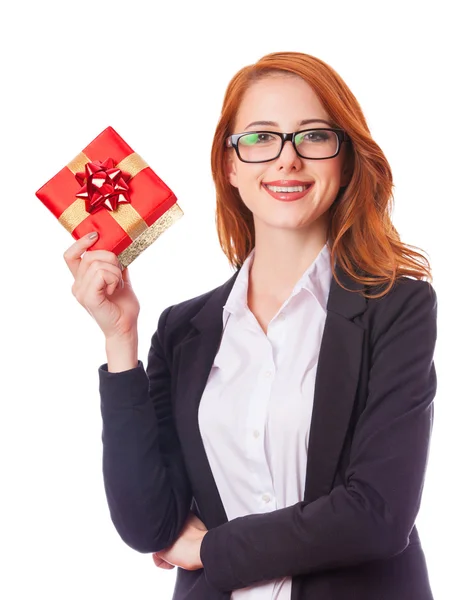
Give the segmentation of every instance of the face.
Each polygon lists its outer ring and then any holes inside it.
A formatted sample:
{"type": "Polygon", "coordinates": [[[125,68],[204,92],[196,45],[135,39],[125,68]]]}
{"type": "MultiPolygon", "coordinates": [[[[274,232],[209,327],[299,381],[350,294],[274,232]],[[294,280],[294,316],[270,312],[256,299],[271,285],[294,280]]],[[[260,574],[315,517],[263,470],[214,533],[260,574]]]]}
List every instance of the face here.
{"type": "MultiPolygon", "coordinates": [[[[242,200],[253,214],[256,231],[269,228],[288,229],[315,228],[322,225],[324,215],[335,199],[340,187],[348,183],[348,176],[344,169],[346,143],[341,144],[341,151],[334,159],[312,160],[299,157],[291,143],[286,141],[279,158],[263,163],[245,163],[240,161],[234,149],[228,150],[227,175],[230,183],[238,189],[242,200]],[[289,202],[274,198],[265,186],[269,182],[282,182],[278,185],[299,185],[293,181],[312,186],[301,198],[289,202]]],[[[315,93],[305,81],[299,77],[278,75],[268,77],[252,84],[243,97],[236,119],[234,133],[249,131],[269,131],[292,132],[313,127],[331,127],[330,119],[315,93]],[[255,125],[251,123],[262,120],[273,121],[274,125],[255,125]],[[301,120],[320,119],[327,122],[312,122],[301,125],[301,120]]]]}

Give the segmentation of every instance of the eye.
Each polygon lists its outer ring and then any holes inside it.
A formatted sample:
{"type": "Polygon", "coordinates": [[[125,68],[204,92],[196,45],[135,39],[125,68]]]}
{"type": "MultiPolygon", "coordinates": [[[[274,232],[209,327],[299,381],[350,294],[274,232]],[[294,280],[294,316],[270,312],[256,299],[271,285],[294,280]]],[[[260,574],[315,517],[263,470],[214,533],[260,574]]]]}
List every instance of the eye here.
{"type": "Polygon", "coordinates": [[[277,138],[269,133],[263,132],[256,132],[252,133],[243,135],[240,139],[240,144],[247,146],[257,145],[264,144],[270,142],[272,142],[277,138]]]}
{"type": "Polygon", "coordinates": [[[330,136],[328,132],[321,130],[314,130],[307,132],[304,137],[304,141],[313,142],[323,142],[328,140],[330,136]]]}
{"type": "Polygon", "coordinates": [[[302,144],[323,144],[331,140],[334,133],[330,131],[326,131],[319,129],[314,130],[306,131],[296,135],[296,143],[298,146],[302,144]]]}

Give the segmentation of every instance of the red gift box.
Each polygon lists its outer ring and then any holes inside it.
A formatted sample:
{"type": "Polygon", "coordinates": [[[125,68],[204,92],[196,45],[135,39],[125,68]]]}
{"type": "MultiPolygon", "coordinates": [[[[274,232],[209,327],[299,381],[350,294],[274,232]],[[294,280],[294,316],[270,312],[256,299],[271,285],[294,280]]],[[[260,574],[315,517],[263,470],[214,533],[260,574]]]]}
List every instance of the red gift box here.
{"type": "Polygon", "coordinates": [[[37,191],[36,195],[76,240],[93,231],[99,231],[99,237],[93,246],[93,250],[105,249],[115,253],[124,269],[162,233],[184,214],[174,193],[112,127],[107,127],[75,158],[37,191]]]}

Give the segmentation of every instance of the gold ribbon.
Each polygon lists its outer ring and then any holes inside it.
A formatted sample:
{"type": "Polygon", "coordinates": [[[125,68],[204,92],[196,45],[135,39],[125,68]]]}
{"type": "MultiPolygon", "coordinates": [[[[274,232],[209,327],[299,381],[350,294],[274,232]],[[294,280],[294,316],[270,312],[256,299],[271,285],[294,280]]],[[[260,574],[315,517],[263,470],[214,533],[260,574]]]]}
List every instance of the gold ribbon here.
{"type": "MultiPolygon", "coordinates": [[[[131,204],[120,204],[115,211],[107,211],[116,221],[134,242],[117,256],[124,269],[130,264],[142,251],[150,245],[184,213],[176,203],[155,222],[150,227],[131,204]]],[[[89,213],[85,209],[85,201],[78,198],[67,208],[63,211],[58,220],[70,233],[84,220],[88,217],[89,213]]],[[[149,166],[138,154],[133,152],[116,165],[117,168],[128,173],[133,177],[145,168],[149,166]]],[[[92,161],[81,151],[73,160],[68,163],[67,167],[74,175],[78,172],[85,170],[85,164],[92,161]]]]}

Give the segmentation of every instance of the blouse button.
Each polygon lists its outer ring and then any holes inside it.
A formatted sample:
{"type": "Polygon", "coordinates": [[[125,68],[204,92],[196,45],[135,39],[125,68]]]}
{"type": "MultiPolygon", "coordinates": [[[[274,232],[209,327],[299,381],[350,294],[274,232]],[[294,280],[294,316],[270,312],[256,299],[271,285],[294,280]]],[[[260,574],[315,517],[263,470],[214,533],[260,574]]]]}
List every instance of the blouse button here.
{"type": "Polygon", "coordinates": [[[266,494],[265,493],[262,497],[263,501],[267,503],[268,502],[269,502],[271,498],[270,495],[266,494]]]}
{"type": "Polygon", "coordinates": [[[253,432],[253,436],[256,438],[258,438],[260,436],[260,432],[258,430],[254,430],[253,432]]]}

